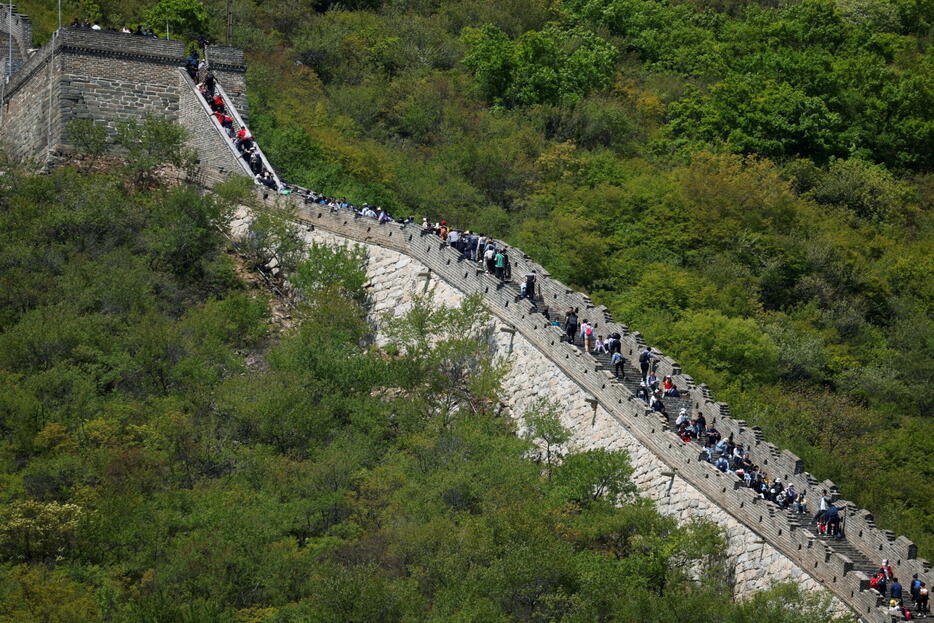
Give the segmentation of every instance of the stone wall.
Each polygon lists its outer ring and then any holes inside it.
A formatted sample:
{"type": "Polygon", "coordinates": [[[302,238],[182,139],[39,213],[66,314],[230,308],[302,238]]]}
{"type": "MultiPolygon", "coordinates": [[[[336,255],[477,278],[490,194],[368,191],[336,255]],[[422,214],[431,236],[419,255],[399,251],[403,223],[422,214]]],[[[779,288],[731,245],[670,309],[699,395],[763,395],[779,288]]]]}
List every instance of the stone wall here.
{"type": "MultiPolygon", "coordinates": [[[[727,537],[729,558],[734,572],[736,597],[767,588],[774,583],[791,581],[809,590],[821,590],[823,585],[794,562],[726,512],[681,476],[670,477],[671,468],[644,445],[601,404],[592,404],[593,395],[574,381],[539,348],[514,329],[509,319],[494,314],[492,323],[497,355],[511,362],[510,370],[503,382],[503,391],[510,414],[518,419],[541,398],[557,401],[561,408],[563,424],[573,433],[571,444],[577,450],[600,448],[628,451],[635,469],[633,478],[641,494],[654,500],[659,511],[684,523],[697,519],[709,520],[720,526],[727,537]]],[[[306,227],[303,233],[305,242],[360,246],[366,251],[370,319],[377,325],[386,314],[400,316],[410,310],[416,297],[423,293],[430,293],[434,305],[454,307],[464,300],[465,292],[448,282],[417,259],[383,246],[361,243],[320,227],[306,227]]],[[[247,231],[249,216],[242,212],[233,225],[234,236],[243,236],[247,231]]],[[[358,224],[371,224],[383,230],[369,219],[359,219],[358,224]]],[[[838,608],[846,610],[838,600],[838,608]]]]}
{"type": "Polygon", "coordinates": [[[18,159],[33,159],[44,160],[45,155],[59,142],[61,122],[61,110],[59,104],[60,86],[56,77],[60,73],[61,55],[57,53],[57,42],[53,41],[27,60],[6,86],[0,112],[0,140],[9,155],[18,159]]]}
{"type": "MultiPolygon", "coordinates": [[[[209,187],[233,174],[250,174],[208,116],[210,112],[184,71],[185,47],[183,42],[84,29],[64,28],[53,36],[51,41],[28,59],[4,90],[0,123],[0,140],[13,158],[42,161],[73,149],[67,134],[68,123],[75,119],[88,119],[105,128],[112,139],[120,122],[143,119],[146,115],[177,120],[189,133],[188,144],[198,152],[202,169],[202,182],[209,187]]],[[[236,48],[209,45],[208,53],[219,80],[224,85],[232,104],[243,118],[242,106],[246,106],[243,51],[236,48]]]]}
{"type": "Polygon", "coordinates": [[[65,28],[54,34],[52,40],[27,60],[6,87],[3,104],[3,122],[0,128],[0,139],[15,158],[44,160],[47,155],[69,150],[65,129],[70,120],[84,118],[104,126],[112,136],[119,122],[142,119],[147,114],[176,120],[178,116],[179,85],[177,68],[184,63],[184,44],[179,41],[167,41],[110,32],[65,28]]]}
{"type": "Polygon", "coordinates": [[[176,77],[178,81],[179,104],[178,117],[179,122],[188,132],[188,145],[198,153],[202,183],[205,187],[211,187],[233,175],[246,175],[243,165],[243,160],[238,157],[229,141],[225,139],[221,133],[221,128],[210,114],[210,109],[195,87],[185,70],[176,68],[176,77]]]}
{"type": "Polygon", "coordinates": [[[216,78],[224,87],[229,97],[245,123],[249,123],[249,111],[245,79],[246,64],[243,49],[227,46],[210,45],[205,48],[205,55],[209,69],[214,72],[216,78]]]}
{"type": "MultiPolygon", "coordinates": [[[[579,447],[620,447],[629,450],[637,467],[636,480],[644,494],[656,500],[660,510],[686,520],[695,516],[708,517],[726,529],[735,565],[738,590],[764,587],[770,580],[795,580],[807,586],[823,585],[864,620],[889,623],[886,613],[877,607],[877,595],[868,589],[868,577],[853,568],[853,562],[744,487],[733,476],[722,473],[699,458],[696,445],[683,443],[658,417],[624,387],[612,381],[611,374],[597,369],[597,360],[561,340],[561,330],[548,324],[527,300],[516,301],[512,292],[433,236],[423,235],[419,227],[378,223],[343,210],[332,211],[312,204],[304,205],[296,198],[266,197],[270,208],[289,201],[312,232],[324,231],[408,257],[388,259],[375,271],[391,285],[375,289],[377,305],[387,309],[405,306],[399,294],[419,285],[406,271],[421,277],[428,270],[434,279],[465,295],[479,294],[502,327],[514,331],[512,347],[522,376],[508,379],[506,388],[515,394],[512,407],[517,414],[541,391],[564,402],[566,420],[579,447]],[[547,379],[548,387],[542,387],[539,378],[547,379]]],[[[625,333],[624,350],[633,356],[643,339],[614,322],[604,308],[594,306],[587,297],[560,284],[518,250],[512,250],[514,276],[531,269],[537,269],[542,292],[554,308],[581,307],[601,328],[601,334],[616,330],[625,333]]],[[[798,459],[789,453],[778,453],[753,432],[754,461],[762,463],[771,456],[770,473],[777,475],[787,467],[791,476],[804,473],[798,459]]],[[[722,408],[672,361],[663,357],[661,371],[675,373],[682,382],[691,386],[697,409],[722,408]]],[[[850,543],[869,550],[872,560],[882,556],[868,531],[880,532],[868,526],[860,533],[856,509],[848,509],[850,543]]],[[[909,577],[915,568],[926,581],[927,561],[889,556],[901,576],[909,577]]],[[[883,532],[881,546],[901,547],[911,556],[905,539],[886,539],[883,532]]],[[[718,410],[718,427],[726,416],[718,410]]]]}
{"type": "MultiPolygon", "coordinates": [[[[543,392],[564,402],[566,421],[580,447],[621,447],[629,450],[637,466],[636,478],[644,494],[655,499],[661,510],[684,519],[703,515],[723,526],[730,538],[739,589],[763,586],[768,579],[793,580],[806,571],[805,585],[817,580],[867,620],[886,620],[876,608],[876,597],[867,590],[868,579],[848,560],[728,477],[698,458],[696,446],[683,444],[639,401],[597,367],[594,358],[561,341],[561,331],[548,325],[527,301],[517,301],[495,281],[433,237],[423,236],[419,229],[357,218],[345,211],[332,212],[296,202],[302,219],[311,226],[312,238],[324,231],[369,245],[371,264],[386,283],[374,288],[375,309],[402,309],[429,269],[431,285],[443,301],[452,302],[467,294],[480,294],[504,332],[496,331],[502,349],[510,348],[519,364],[506,383],[516,414],[543,392]],[[529,381],[547,378],[547,385],[529,381]]],[[[185,53],[183,42],[68,28],[56,33],[47,45],[27,58],[4,89],[0,117],[0,138],[13,157],[39,159],[66,148],[62,130],[72,118],[90,118],[112,130],[119,121],[154,114],[179,120],[190,132],[190,144],[200,153],[204,185],[209,187],[244,168],[229,142],[222,135],[182,69],[185,53]]],[[[817,495],[823,489],[838,494],[833,482],[819,482],[805,471],[801,459],[764,441],[760,430],[730,417],[728,405],[715,401],[707,388],[684,373],[676,362],[662,355],[659,372],[673,375],[678,386],[689,390],[695,411],[700,411],[722,431],[748,447],[754,460],[769,472],[817,495]]],[[[928,562],[917,558],[914,543],[874,527],[872,515],[845,502],[848,541],[872,561],[888,557],[899,576],[906,578],[916,572],[928,582],[928,562]]],[[[643,337],[614,322],[608,311],[553,279],[520,250],[511,249],[513,275],[535,270],[545,303],[556,309],[580,308],[600,333],[621,332],[624,352],[633,366],[643,337]]],[[[244,115],[246,108],[243,51],[222,46],[209,46],[206,57],[233,104],[244,115]]],[[[25,39],[28,20],[20,20],[12,25],[25,39]]],[[[271,206],[286,198],[266,197],[271,206]]]]}

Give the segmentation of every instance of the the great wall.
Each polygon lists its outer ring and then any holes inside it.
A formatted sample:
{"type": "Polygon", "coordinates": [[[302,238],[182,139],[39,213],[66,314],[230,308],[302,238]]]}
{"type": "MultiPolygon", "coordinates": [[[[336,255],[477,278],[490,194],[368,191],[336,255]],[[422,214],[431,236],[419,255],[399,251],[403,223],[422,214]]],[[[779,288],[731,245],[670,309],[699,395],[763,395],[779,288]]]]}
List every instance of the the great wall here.
{"type": "MultiPolygon", "coordinates": [[[[534,305],[438,239],[415,226],[386,223],[304,201],[301,196],[267,193],[259,199],[271,208],[293,207],[309,240],[363,245],[367,252],[374,317],[386,310],[404,310],[414,294],[432,288],[438,304],[452,305],[470,295],[480,295],[495,321],[498,349],[514,362],[504,387],[512,414],[519,415],[539,396],[559,401],[576,446],[628,449],[636,469],[635,479],[643,495],[654,499],[659,510],[685,523],[699,517],[716,522],[727,535],[737,594],[765,588],[775,582],[792,581],[809,588],[824,588],[865,622],[880,623],[890,621],[877,592],[869,588],[868,571],[886,558],[901,579],[917,575],[930,583],[929,562],[917,558],[913,542],[875,527],[871,513],[839,499],[845,515],[846,540],[837,543],[818,537],[805,519],[800,522],[700,458],[697,445],[685,443],[592,356],[562,340],[562,330],[549,324],[534,305]]],[[[0,31],[13,34],[18,52],[13,74],[4,86],[0,108],[0,142],[10,156],[46,164],[72,149],[65,138],[69,120],[88,118],[112,130],[118,122],[151,113],[178,121],[190,133],[189,141],[200,157],[201,179],[206,188],[230,176],[245,173],[243,163],[182,68],[186,47],[180,42],[77,29],[59,30],[44,47],[30,53],[31,29],[28,19],[4,8],[0,31]]],[[[809,492],[812,505],[822,489],[837,497],[838,489],[831,481],[819,482],[805,471],[801,459],[766,442],[759,430],[729,416],[728,406],[713,399],[706,387],[685,374],[676,362],[662,355],[658,372],[672,375],[678,387],[689,388],[691,408],[749,449],[752,459],[770,474],[809,492]]],[[[510,254],[514,276],[537,271],[541,296],[552,309],[580,308],[601,334],[621,333],[628,369],[636,368],[641,335],[614,321],[607,310],[548,276],[547,271],[515,248],[510,254]]],[[[242,124],[246,108],[243,52],[236,48],[209,46],[205,55],[242,124]]],[[[244,229],[248,218],[234,225],[244,229]]]]}

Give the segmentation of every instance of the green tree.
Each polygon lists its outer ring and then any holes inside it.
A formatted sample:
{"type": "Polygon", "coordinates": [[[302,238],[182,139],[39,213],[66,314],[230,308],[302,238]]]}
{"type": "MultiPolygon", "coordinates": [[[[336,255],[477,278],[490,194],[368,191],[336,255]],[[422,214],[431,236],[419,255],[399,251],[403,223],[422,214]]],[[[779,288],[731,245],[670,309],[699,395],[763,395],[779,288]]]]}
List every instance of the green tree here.
{"type": "Polygon", "coordinates": [[[526,429],[525,437],[533,442],[544,445],[546,472],[551,479],[553,465],[561,460],[563,456],[562,448],[571,438],[571,431],[562,425],[560,417],[560,404],[546,399],[539,399],[521,416],[526,429]]]}
{"type": "Polygon", "coordinates": [[[820,174],[810,193],[818,202],[841,205],[851,210],[858,216],[876,221],[886,221],[906,212],[908,207],[912,205],[914,197],[912,189],[908,184],[898,181],[885,167],[856,159],[837,159],[830,162],[825,173],[820,174]]]}
{"type": "Polygon", "coordinates": [[[696,311],[684,315],[683,319],[673,325],[665,343],[670,345],[674,355],[683,360],[686,367],[696,365],[705,372],[705,377],[717,379],[721,383],[734,383],[767,382],[776,379],[778,368],[778,350],[770,338],[762,332],[753,320],[727,317],[717,311],[696,311]]]}
{"type": "Polygon", "coordinates": [[[184,144],[188,134],[181,126],[169,120],[147,116],[143,123],[129,121],[118,124],[114,143],[123,150],[127,160],[128,172],[136,185],[151,184],[154,180],[153,176],[159,166],[169,164],[189,175],[193,172],[196,160],[196,154],[184,144]]]}
{"type": "Polygon", "coordinates": [[[490,102],[510,107],[539,103],[572,103],[591,92],[604,88],[609,84],[616,53],[612,46],[596,35],[582,28],[565,29],[552,25],[542,31],[529,31],[513,42],[495,26],[488,25],[478,29],[466,29],[461,39],[469,50],[463,61],[475,74],[481,90],[490,102]]]}
{"type": "Polygon", "coordinates": [[[105,128],[88,119],[75,119],[70,121],[66,129],[68,140],[72,141],[79,151],[90,157],[93,164],[104,152],[108,147],[107,133],[105,128]]]}
{"type": "Polygon", "coordinates": [[[8,506],[0,517],[0,549],[7,560],[29,562],[44,561],[49,562],[71,554],[75,547],[75,535],[84,509],[74,504],[61,504],[57,502],[43,503],[32,501],[21,501],[8,506]]]}
{"type": "Polygon", "coordinates": [[[555,471],[553,481],[555,489],[562,497],[584,507],[601,500],[613,505],[632,500],[636,493],[636,487],[630,478],[633,472],[628,453],[624,451],[610,451],[600,448],[569,454],[555,471]]]}
{"type": "Polygon", "coordinates": [[[832,156],[845,154],[847,139],[841,116],[829,108],[821,98],[810,96],[794,85],[754,76],[732,76],[712,86],[708,95],[695,91],[682,100],[671,105],[668,129],[674,136],[684,140],[722,141],[730,150],[737,153],[756,154],[770,157],[807,156],[817,161],[825,161],[832,156]]]}
{"type": "Polygon", "coordinates": [[[146,12],[146,22],[151,28],[162,29],[168,24],[176,38],[183,37],[189,40],[207,32],[208,20],[208,14],[201,0],[160,0],[146,12]]]}

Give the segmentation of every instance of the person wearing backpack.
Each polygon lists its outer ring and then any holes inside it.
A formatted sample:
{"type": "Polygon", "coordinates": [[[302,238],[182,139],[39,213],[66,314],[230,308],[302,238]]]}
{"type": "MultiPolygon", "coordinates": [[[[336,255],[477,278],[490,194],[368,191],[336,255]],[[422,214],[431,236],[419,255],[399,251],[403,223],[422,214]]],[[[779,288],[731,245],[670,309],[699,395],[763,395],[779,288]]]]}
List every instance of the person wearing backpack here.
{"type": "Polygon", "coordinates": [[[650,401],[649,400],[649,396],[648,389],[646,386],[645,381],[641,381],[639,387],[636,392],[636,397],[641,399],[646,402],[650,401]]]}
{"type": "Polygon", "coordinates": [[[929,594],[925,582],[921,581],[919,586],[918,593],[918,598],[916,602],[919,613],[925,616],[929,614],[929,594]]]}
{"type": "Polygon", "coordinates": [[[495,274],[495,260],[496,252],[494,246],[488,246],[483,255],[486,265],[486,269],[489,274],[495,274]]]}
{"type": "Polygon", "coordinates": [[[581,339],[582,337],[585,352],[591,352],[591,345],[593,338],[593,327],[589,324],[589,320],[585,319],[581,327],[581,339]]]}
{"type": "Polygon", "coordinates": [[[535,303],[536,275],[533,270],[525,275],[525,280],[523,284],[523,296],[527,297],[533,304],[535,303]]]}
{"type": "Polygon", "coordinates": [[[505,278],[505,263],[506,259],[504,254],[502,250],[497,250],[495,254],[494,259],[495,274],[497,278],[502,282],[505,278]]]}
{"type": "Polygon", "coordinates": [[[624,367],[625,361],[620,352],[614,352],[611,356],[610,362],[614,369],[614,373],[617,379],[624,378],[624,367]]]}
{"type": "Polygon", "coordinates": [[[657,391],[650,397],[649,407],[662,415],[667,419],[669,418],[666,408],[661,398],[661,391],[657,391]]]}
{"type": "Polygon", "coordinates": [[[918,598],[918,591],[920,587],[921,583],[918,577],[917,573],[912,575],[912,579],[909,585],[909,592],[911,597],[913,601],[917,604],[918,598]]]}
{"type": "Polygon", "coordinates": [[[838,540],[842,538],[842,534],[840,532],[840,523],[839,510],[835,505],[831,504],[825,514],[825,521],[828,527],[828,534],[836,536],[838,540]]]}
{"type": "Polygon", "coordinates": [[[876,588],[883,597],[887,594],[887,586],[888,584],[887,579],[884,574],[880,573],[878,576],[878,580],[876,588]]]}
{"type": "Polygon", "coordinates": [[[642,380],[646,380],[648,374],[651,358],[652,360],[655,356],[648,347],[644,347],[644,350],[640,351],[639,360],[642,377],[642,380]]]}

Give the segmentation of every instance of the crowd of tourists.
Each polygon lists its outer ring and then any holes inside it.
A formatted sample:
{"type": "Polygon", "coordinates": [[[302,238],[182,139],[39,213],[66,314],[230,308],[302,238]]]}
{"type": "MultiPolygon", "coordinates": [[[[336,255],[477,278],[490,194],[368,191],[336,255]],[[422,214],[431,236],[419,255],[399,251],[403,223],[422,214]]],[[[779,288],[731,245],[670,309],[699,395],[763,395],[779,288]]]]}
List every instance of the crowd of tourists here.
{"type": "MultiPolygon", "coordinates": [[[[353,205],[347,199],[323,196],[298,187],[286,186],[292,191],[304,197],[305,202],[325,206],[332,210],[348,210],[362,217],[373,219],[380,223],[417,224],[427,234],[436,236],[446,243],[466,260],[475,262],[486,272],[503,282],[512,280],[511,265],[508,248],[493,239],[474,231],[457,229],[444,220],[432,222],[425,217],[420,220],[413,216],[395,220],[384,208],[378,206],[374,207],[364,202],[361,207],[353,205]]],[[[526,274],[520,284],[519,296],[528,298],[534,302],[536,295],[537,274],[533,271],[526,274]]]]}
{"type": "Polygon", "coordinates": [[[196,84],[198,92],[211,109],[211,113],[253,175],[255,183],[277,191],[290,192],[277,181],[271,170],[267,168],[254,138],[245,126],[236,129],[234,119],[228,110],[227,105],[218,91],[216,78],[207,66],[206,62],[200,59],[197,53],[193,51],[186,61],[185,70],[196,84]]]}
{"type": "MultiPolygon", "coordinates": [[[[361,217],[384,223],[418,224],[426,234],[436,236],[487,273],[504,282],[512,280],[511,267],[508,249],[494,239],[474,231],[457,229],[444,220],[432,222],[412,216],[397,220],[381,207],[368,204],[354,205],[345,198],[328,197],[303,188],[286,184],[277,185],[274,177],[263,163],[254,140],[245,127],[235,131],[233,121],[216,89],[216,78],[193,53],[186,66],[218,122],[255,175],[256,183],[284,193],[293,192],[303,197],[305,202],[328,207],[331,211],[348,210],[361,217]]],[[[681,408],[673,424],[674,431],[684,442],[700,442],[703,446],[702,457],[722,472],[733,475],[758,494],[760,498],[799,515],[809,515],[807,490],[798,491],[793,483],[786,484],[778,477],[773,479],[751,460],[749,452],[730,435],[724,439],[713,423],[707,423],[702,412],[690,417],[687,408],[681,408]]],[[[624,379],[626,363],[622,353],[622,336],[617,332],[599,336],[588,318],[581,319],[579,309],[567,308],[562,321],[543,305],[539,310],[552,325],[562,327],[567,341],[595,354],[608,354],[616,378],[624,379]]],[[[671,375],[658,378],[659,353],[643,346],[638,356],[640,383],[636,393],[650,408],[670,420],[663,398],[680,398],[688,393],[678,388],[671,375]]],[[[899,620],[910,620],[914,615],[905,605],[902,587],[893,575],[887,560],[869,584],[884,598],[890,598],[887,611],[899,620]]],[[[818,501],[818,508],[811,520],[818,533],[840,539],[844,537],[841,511],[825,490],[818,501]]],[[[928,589],[914,574],[908,590],[918,615],[929,616],[928,589]]],[[[533,271],[526,273],[519,286],[519,296],[528,298],[537,306],[537,274],[533,271]]]]}
{"type": "MultiPolygon", "coordinates": [[[[895,620],[912,620],[915,615],[906,605],[903,586],[895,576],[888,560],[883,560],[882,565],[869,582],[869,587],[879,592],[883,598],[887,598],[888,612],[895,620]]],[[[908,589],[908,596],[914,604],[914,609],[917,616],[926,618],[930,615],[929,604],[929,590],[925,582],[920,580],[917,574],[913,574],[908,589]]]]}
{"type": "MultiPolygon", "coordinates": [[[[145,27],[141,24],[137,24],[134,28],[124,24],[118,28],[116,25],[110,25],[102,26],[98,21],[75,18],[69,26],[70,28],[90,30],[114,33],[118,33],[151,38],[160,38],[158,34],[150,27],[145,27]]],[[[199,48],[204,49],[206,45],[212,43],[211,39],[205,35],[200,35],[197,41],[199,48]]]]}
{"type": "MultiPolygon", "coordinates": [[[[708,423],[702,411],[690,416],[688,406],[680,409],[672,425],[675,432],[686,443],[696,442],[702,445],[701,457],[722,472],[733,475],[762,499],[797,515],[808,515],[808,492],[797,488],[794,483],[784,483],[780,477],[771,478],[766,471],[752,460],[747,449],[735,440],[732,433],[724,438],[713,422],[708,423]]],[[[610,356],[610,366],[617,379],[624,379],[627,375],[625,358],[622,354],[621,334],[614,332],[606,336],[596,334],[588,318],[581,319],[579,309],[567,309],[564,314],[564,339],[573,344],[581,346],[585,351],[610,356]]],[[[671,418],[665,403],[666,398],[680,398],[688,393],[679,389],[670,375],[658,376],[660,354],[647,347],[642,347],[638,357],[639,369],[631,372],[641,380],[635,394],[653,410],[670,422],[671,418]]],[[[818,534],[830,536],[837,540],[844,539],[843,512],[824,491],[819,499],[817,512],[810,520],[818,534]]],[[[546,307],[543,313],[551,320],[546,307]]]]}

